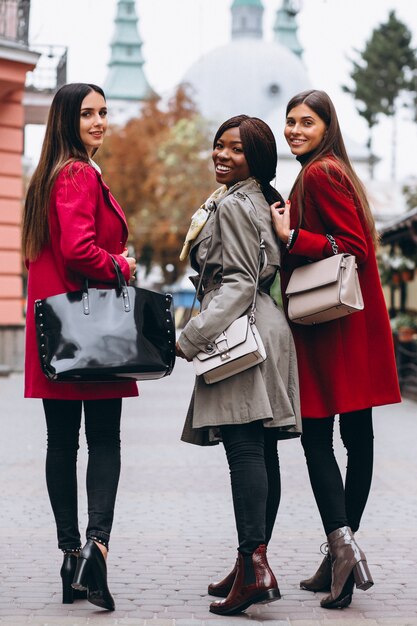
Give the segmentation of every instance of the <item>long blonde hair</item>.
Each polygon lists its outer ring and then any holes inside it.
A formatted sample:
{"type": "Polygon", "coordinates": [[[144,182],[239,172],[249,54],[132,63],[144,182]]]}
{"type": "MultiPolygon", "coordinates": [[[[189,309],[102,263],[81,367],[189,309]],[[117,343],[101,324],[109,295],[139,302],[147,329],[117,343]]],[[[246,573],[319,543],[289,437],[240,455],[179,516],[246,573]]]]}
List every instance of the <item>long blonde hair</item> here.
{"type": "Polygon", "coordinates": [[[60,88],[55,95],[50,108],[46,129],[39,162],[31,179],[26,196],[23,213],[22,230],[22,249],[24,257],[29,260],[35,260],[49,240],[49,202],[54,183],[59,173],[66,165],[76,161],[88,163],[89,157],[80,135],[80,113],[82,101],[90,92],[95,91],[104,97],[104,93],[101,88],[93,84],[79,83],[71,83],[60,88]]]}
{"type": "Polygon", "coordinates": [[[375,225],[375,221],[371,211],[365,188],[354,170],[347,153],[343,139],[335,107],[327,93],[319,90],[308,90],[298,94],[289,101],[286,111],[286,117],[294,107],[305,104],[313,110],[326,125],[327,131],[322,141],[316,149],[310,154],[297,177],[289,195],[295,193],[299,210],[299,220],[301,225],[303,218],[304,178],[308,166],[320,160],[326,170],[330,166],[325,157],[334,156],[341,173],[346,175],[349,179],[359,200],[359,204],[362,210],[375,248],[377,248],[379,240],[375,225]]]}

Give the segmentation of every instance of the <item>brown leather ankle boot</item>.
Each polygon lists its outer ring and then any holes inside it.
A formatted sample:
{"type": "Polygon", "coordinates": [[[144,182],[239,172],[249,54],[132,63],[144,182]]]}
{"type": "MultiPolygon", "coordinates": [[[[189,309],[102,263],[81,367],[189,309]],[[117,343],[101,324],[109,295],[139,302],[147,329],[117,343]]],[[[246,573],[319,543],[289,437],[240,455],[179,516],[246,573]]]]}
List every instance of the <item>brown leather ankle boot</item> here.
{"type": "Polygon", "coordinates": [[[277,600],[281,597],[277,582],[273,573],[269,566],[266,556],[266,545],[261,544],[253,553],[250,557],[253,569],[254,579],[253,583],[245,584],[245,557],[238,552],[236,576],[229,594],[224,600],[214,602],[210,604],[210,612],[221,615],[233,615],[242,612],[252,604],[259,603],[268,603],[277,600]]]}
{"type": "Polygon", "coordinates": [[[300,581],[300,588],[306,590],[314,592],[329,591],[331,587],[332,573],[330,553],[327,553],[324,558],[318,569],[314,575],[308,579],[300,581]]]}
{"type": "Polygon", "coordinates": [[[357,544],[349,527],[342,527],[329,534],[328,538],[329,552],[331,557],[332,573],[331,593],[321,600],[321,606],[328,609],[339,608],[345,608],[351,603],[354,582],[359,590],[367,590],[374,584],[367,564],[366,557],[357,544]]]}
{"type": "Polygon", "coordinates": [[[234,582],[236,576],[237,570],[237,559],[232,570],[224,579],[217,583],[210,583],[208,587],[208,594],[213,596],[226,598],[230,591],[234,582]]]}

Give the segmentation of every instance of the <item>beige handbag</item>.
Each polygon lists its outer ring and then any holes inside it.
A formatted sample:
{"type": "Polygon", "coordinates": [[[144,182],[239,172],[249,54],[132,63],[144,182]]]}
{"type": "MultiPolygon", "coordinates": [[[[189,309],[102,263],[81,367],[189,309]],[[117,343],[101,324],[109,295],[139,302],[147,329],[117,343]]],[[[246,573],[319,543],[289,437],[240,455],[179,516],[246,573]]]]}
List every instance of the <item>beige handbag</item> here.
{"type": "MultiPolygon", "coordinates": [[[[210,352],[200,351],[193,359],[193,363],[197,377],[203,375],[206,384],[212,384],[232,376],[263,362],[266,358],[266,352],[260,335],[255,325],[256,302],[262,258],[265,247],[264,241],[260,240],[259,259],[253,299],[249,315],[242,316],[229,325],[211,344],[212,348],[210,352]]],[[[205,258],[192,308],[194,307],[196,297],[200,289],[209,250],[208,250],[205,258]]]]}
{"type": "Polygon", "coordinates": [[[213,351],[209,353],[200,351],[193,360],[196,375],[203,375],[206,384],[212,384],[241,372],[262,362],[266,359],[266,353],[262,340],[251,316],[244,315],[233,322],[213,343],[213,351]]]}
{"type": "Polygon", "coordinates": [[[297,268],[293,271],[285,293],[288,298],[288,318],[295,323],[305,325],[312,325],[326,322],[363,310],[364,306],[357,270],[356,258],[352,255],[343,253],[297,268]]]}

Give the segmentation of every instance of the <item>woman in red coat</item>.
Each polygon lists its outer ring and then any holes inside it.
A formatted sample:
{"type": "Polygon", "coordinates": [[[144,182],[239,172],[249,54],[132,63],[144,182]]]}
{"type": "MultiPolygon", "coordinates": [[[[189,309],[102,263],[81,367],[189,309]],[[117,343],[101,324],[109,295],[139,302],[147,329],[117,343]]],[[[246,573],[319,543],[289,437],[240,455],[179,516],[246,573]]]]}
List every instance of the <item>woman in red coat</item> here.
{"type": "Polygon", "coordinates": [[[364,310],[333,321],[312,326],[291,325],[296,345],[299,371],[303,431],[302,440],[312,487],[328,540],[328,552],[315,576],[301,582],[301,588],[313,591],[330,590],[330,595],[322,599],[321,606],[328,608],[344,608],[351,603],[354,582],[360,589],[368,589],[373,583],[364,555],[352,535],[358,530],[371,485],[373,460],[372,407],[401,401],[398,385],[390,326],[378,272],[375,254],[378,238],[364,189],[353,169],[346,152],[335,109],[328,95],[322,91],[312,90],[297,95],[287,104],[285,136],[291,150],[302,166],[285,207],[273,206],[272,213],[275,230],[282,243],[282,290],[284,295],[291,273],[296,267],[340,253],[355,254],[364,302],[364,310]],[[340,432],[348,457],[345,486],[333,452],[333,428],[335,414],[340,414],[340,432]]]}
{"type": "Polygon", "coordinates": [[[106,583],[106,560],[120,470],[120,422],[122,397],[138,395],[136,383],[128,381],[110,383],[66,383],[49,381],[41,371],[37,348],[34,315],[34,300],[80,289],[86,277],[95,286],[108,287],[117,282],[112,257],[118,262],[127,281],[135,277],[136,261],[126,252],[127,228],[125,216],[103,181],[98,167],[91,159],[103,141],[107,126],[107,109],[103,91],[95,85],[77,83],[64,86],[56,93],[51,106],[39,164],[30,182],[24,209],[22,243],[28,269],[28,295],[25,374],[25,397],[42,398],[47,427],[46,481],[57,528],[58,546],[65,554],[61,572],[64,603],[72,603],[74,597],[87,597],[93,604],[111,610],[115,607],[106,583]],[[82,551],[78,521],[76,464],[82,407],[85,415],[85,426],[89,455],[87,475],[88,515],[87,542],[82,551]]]}

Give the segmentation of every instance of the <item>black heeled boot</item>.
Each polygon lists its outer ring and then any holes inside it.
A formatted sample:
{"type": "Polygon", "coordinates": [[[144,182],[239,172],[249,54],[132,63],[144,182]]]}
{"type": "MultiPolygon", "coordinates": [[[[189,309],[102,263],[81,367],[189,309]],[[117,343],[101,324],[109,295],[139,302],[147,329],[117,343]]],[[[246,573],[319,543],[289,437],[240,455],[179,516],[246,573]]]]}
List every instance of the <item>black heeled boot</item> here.
{"type": "Polygon", "coordinates": [[[89,539],[83,548],[79,557],[73,582],[72,587],[77,590],[83,590],[87,589],[87,598],[90,603],[110,611],[115,610],[115,604],[107,585],[107,572],[106,561],[101,551],[93,540],[89,539]]]}
{"type": "Polygon", "coordinates": [[[76,569],[78,558],[75,553],[64,553],[63,563],[60,571],[60,575],[62,580],[62,604],[72,604],[74,600],[81,599],[87,599],[87,593],[85,590],[79,591],[72,588],[72,584],[76,569]]]}

